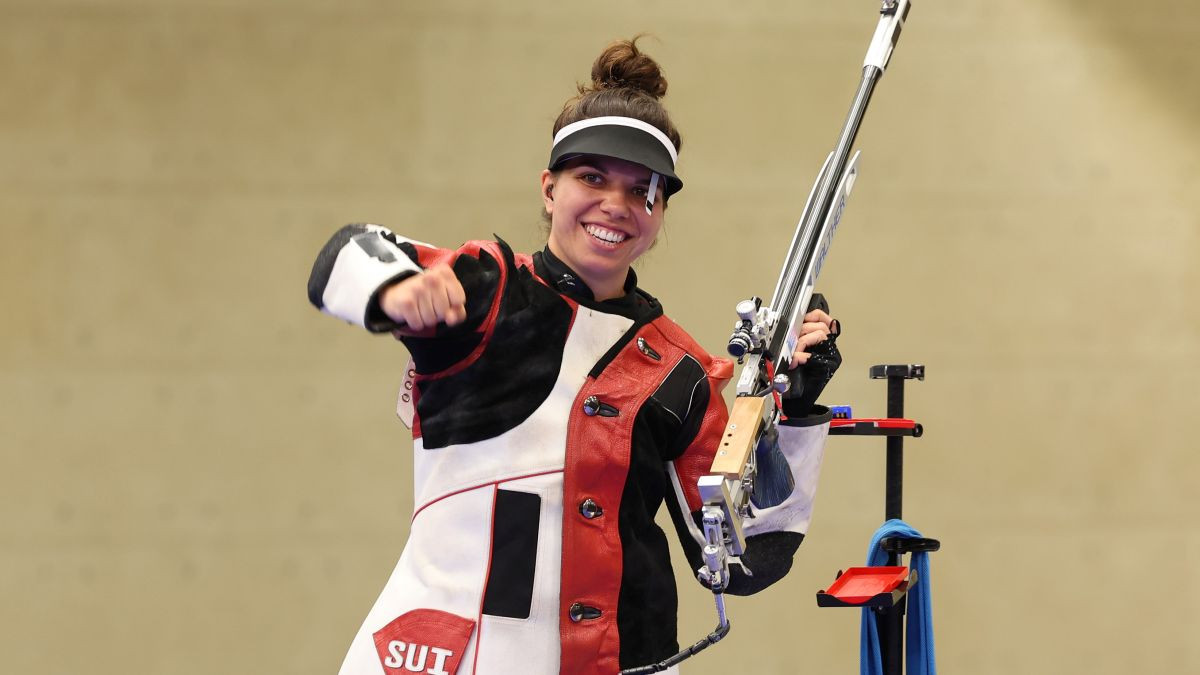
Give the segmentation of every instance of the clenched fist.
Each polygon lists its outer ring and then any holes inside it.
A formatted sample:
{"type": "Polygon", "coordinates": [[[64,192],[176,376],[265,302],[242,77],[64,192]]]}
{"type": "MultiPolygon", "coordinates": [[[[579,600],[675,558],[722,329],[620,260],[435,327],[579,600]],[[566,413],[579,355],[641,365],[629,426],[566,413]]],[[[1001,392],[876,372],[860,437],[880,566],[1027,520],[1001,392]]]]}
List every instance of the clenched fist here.
{"type": "Polygon", "coordinates": [[[447,326],[457,325],[466,318],[465,297],[464,289],[449,265],[437,265],[386,288],[379,297],[380,309],[394,321],[405,324],[405,330],[418,331],[433,327],[444,321],[447,326]]]}

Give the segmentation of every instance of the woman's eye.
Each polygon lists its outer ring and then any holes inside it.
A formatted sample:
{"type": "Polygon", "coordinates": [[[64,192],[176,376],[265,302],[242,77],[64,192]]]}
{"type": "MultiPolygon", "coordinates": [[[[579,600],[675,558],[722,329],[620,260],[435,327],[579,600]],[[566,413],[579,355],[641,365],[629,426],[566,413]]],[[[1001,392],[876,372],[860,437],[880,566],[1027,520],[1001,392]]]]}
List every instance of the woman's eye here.
{"type": "Polygon", "coordinates": [[[602,181],[602,177],[598,174],[592,173],[582,174],[581,179],[585,182],[594,185],[599,185],[602,181]]]}
{"type": "Polygon", "coordinates": [[[645,197],[648,193],[648,189],[640,186],[633,189],[633,194],[638,197],[645,197]]]}

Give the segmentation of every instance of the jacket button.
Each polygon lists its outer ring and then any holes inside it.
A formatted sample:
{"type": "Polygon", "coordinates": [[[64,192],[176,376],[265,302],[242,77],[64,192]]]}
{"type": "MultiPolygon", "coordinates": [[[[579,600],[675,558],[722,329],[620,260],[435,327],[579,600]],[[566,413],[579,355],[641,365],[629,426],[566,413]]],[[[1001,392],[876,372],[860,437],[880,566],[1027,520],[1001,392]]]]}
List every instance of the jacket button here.
{"type": "Polygon", "coordinates": [[[638,348],[644,355],[657,361],[661,360],[661,356],[648,344],[644,337],[638,337],[636,343],[638,348]]]}
{"type": "Polygon", "coordinates": [[[599,504],[590,498],[586,498],[579,506],[580,513],[587,519],[594,519],[602,515],[603,511],[599,504]]]}
{"type": "Polygon", "coordinates": [[[585,415],[594,416],[599,411],[600,403],[598,397],[593,395],[586,398],[582,408],[585,415]]]}
{"type": "Polygon", "coordinates": [[[576,278],[569,274],[564,273],[556,283],[556,285],[560,291],[571,292],[578,290],[578,284],[576,278]]]}
{"type": "Polygon", "coordinates": [[[574,622],[579,622],[583,620],[589,620],[599,618],[602,613],[599,609],[576,602],[571,605],[569,609],[569,617],[574,622]]]}
{"type": "Polygon", "coordinates": [[[592,395],[586,398],[582,405],[582,410],[586,416],[594,416],[598,414],[603,417],[614,417],[619,415],[619,410],[612,406],[599,400],[598,396],[592,395]]]}

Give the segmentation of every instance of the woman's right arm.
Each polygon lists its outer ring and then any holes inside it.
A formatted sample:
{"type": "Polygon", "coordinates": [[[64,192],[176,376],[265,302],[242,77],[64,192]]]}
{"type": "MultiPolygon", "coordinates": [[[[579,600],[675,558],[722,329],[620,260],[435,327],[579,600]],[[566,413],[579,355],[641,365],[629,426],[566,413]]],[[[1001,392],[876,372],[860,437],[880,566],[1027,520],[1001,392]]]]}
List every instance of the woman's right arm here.
{"type": "Polygon", "coordinates": [[[480,326],[495,301],[502,274],[498,253],[502,250],[491,242],[471,242],[456,251],[438,248],[399,236],[379,225],[351,224],[339,229],[317,255],[308,284],[308,296],[314,306],[326,313],[376,333],[393,332],[399,335],[431,338],[472,332],[480,326]]]}

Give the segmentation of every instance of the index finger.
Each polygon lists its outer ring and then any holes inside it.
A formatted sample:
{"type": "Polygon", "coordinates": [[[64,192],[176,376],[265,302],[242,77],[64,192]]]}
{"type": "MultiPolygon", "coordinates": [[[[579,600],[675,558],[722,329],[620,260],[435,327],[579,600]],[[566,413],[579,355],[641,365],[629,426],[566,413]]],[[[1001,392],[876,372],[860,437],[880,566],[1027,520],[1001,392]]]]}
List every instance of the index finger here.
{"type": "Polygon", "coordinates": [[[465,291],[461,283],[455,275],[447,280],[445,289],[449,300],[454,307],[465,308],[465,291]]]}
{"type": "Polygon", "coordinates": [[[809,323],[819,322],[823,323],[827,326],[831,326],[833,320],[831,316],[824,311],[819,309],[814,309],[806,314],[803,319],[804,322],[809,323]]]}

